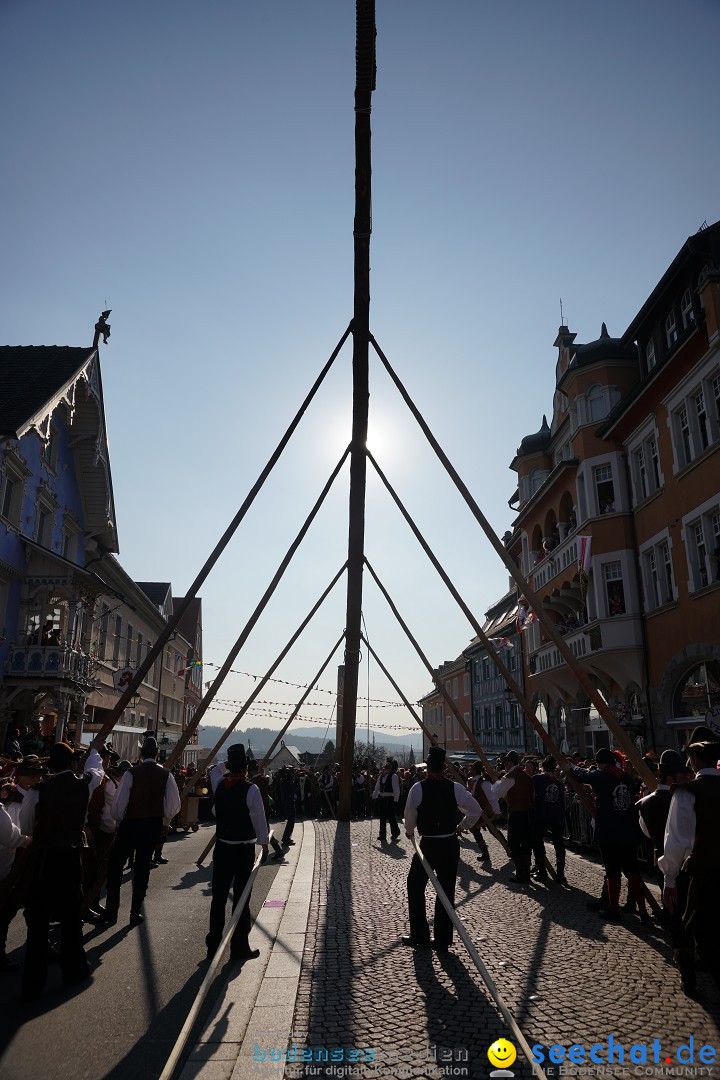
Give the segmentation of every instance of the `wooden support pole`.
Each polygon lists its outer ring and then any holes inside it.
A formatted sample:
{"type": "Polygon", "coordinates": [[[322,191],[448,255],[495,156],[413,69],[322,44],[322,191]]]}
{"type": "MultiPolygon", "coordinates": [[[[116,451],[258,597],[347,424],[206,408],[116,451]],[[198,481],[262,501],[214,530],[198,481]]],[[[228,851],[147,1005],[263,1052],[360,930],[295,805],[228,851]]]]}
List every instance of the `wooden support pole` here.
{"type": "Polygon", "coordinates": [[[98,742],[105,741],[163,649],[165,645],[175,631],[187,609],[218,560],[273,469],[348,337],[350,333],[350,325],[342,336],[286,431],[240,508],[201,569],[190,588],[134,675],[130,684],[115,704],[111,714],[95,737],[98,742]]]}
{"type": "MultiPolygon", "coordinates": [[[[432,744],[432,735],[421,718],[416,712],[392,676],[370,645],[367,639],[363,634],[362,640],[377,663],[396,691],[427,738],[432,744]]],[[[488,829],[501,845],[509,855],[509,849],[505,838],[492,821],[487,820],[488,829]]],[[[465,786],[462,776],[454,762],[450,759],[449,764],[460,782],[465,786]]]]}
{"type": "Polygon", "coordinates": [[[444,685],[422,650],[403,618],[366,557],[365,565],[385,598],[392,611],[431,677],[432,681],[452,712],[486,769],[491,778],[497,779],[497,774],[471,729],[467,725],[452,699],[445,689],[444,685]]]}
{"type": "Polygon", "coordinates": [[[646,765],[634,744],[611,711],[542,607],[541,602],[517,567],[437,441],[397,375],[372,335],[370,340],[378,356],[430,444],[488,539],[537,617],[548,636],[552,640],[588,698],[594,706],[649,790],[654,790],[657,784],[656,778],[646,765]]]}
{"type": "Polygon", "coordinates": [[[283,649],[242,707],[209,754],[199,766],[195,775],[185,785],[180,793],[183,798],[196,784],[213,759],[230,736],[237,725],[262,691],[280,664],[309,623],[346,569],[346,564],[343,564],[314,606],[289,640],[283,649]]]}
{"type": "Polygon", "coordinates": [[[170,1080],[179,1062],[183,1050],[198,1017],[203,1003],[217,972],[220,963],[249,898],[256,875],[262,860],[262,851],[257,856],[247,883],[240,897],[234,907],[225,925],[219,946],[210,963],[192,1006],[163,1070],[159,1080],[170,1080]]]}
{"type": "MultiPolygon", "coordinates": [[[[481,625],[467,605],[429,546],[414,521],[378,464],[372,454],[368,450],[368,458],[418,541],[456,602],[463,612],[514,696],[522,705],[527,718],[558,763],[563,755],[536,716],[534,706],[503,661],[499,653],[485,633],[481,625]]],[[[594,817],[594,805],[585,788],[572,777],[567,778],[587,809],[594,817]]]]}
{"type": "Polygon", "coordinates": [[[423,866],[431,884],[463,942],[488,989],[493,1000],[516,1040],[532,1069],[532,1075],[543,1080],[547,1080],[546,1074],[534,1060],[534,1056],[530,1047],[512,1015],[503,1000],[457,913],[448,898],[419,846],[418,841],[414,838],[415,851],[423,866]]]}
{"type": "Polygon", "coordinates": [[[350,476],[348,541],[348,573],[345,632],[346,636],[342,739],[338,757],[341,766],[339,818],[349,820],[352,809],[352,770],[355,734],[362,606],[362,585],[365,529],[366,451],[369,407],[369,365],[368,356],[370,289],[371,183],[371,133],[370,120],[372,92],[375,85],[375,0],[356,0],[355,165],[354,270],[353,358],[353,407],[350,476]]]}
{"type": "Polygon", "coordinates": [[[293,710],[288,720],[282,729],[278,733],[270,747],[266,752],[261,764],[263,768],[269,763],[272,752],[285,734],[301,709],[307,698],[315,687],[345,637],[344,632],[333,646],[330,652],[313,679],[307,687],[304,693],[293,710]]]}
{"type": "Polygon", "coordinates": [[[330,476],[317,500],[279,566],[272,580],[224,662],[222,667],[200,703],[192,719],[176,744],[166,763],[166,767],[171,770],[179,759],[185,746],[198,727],[205,713],[224,681],[240,651],[276,589],[290,562],[305,536],[349,453],[349,447],[344,453],[330,476]]]}

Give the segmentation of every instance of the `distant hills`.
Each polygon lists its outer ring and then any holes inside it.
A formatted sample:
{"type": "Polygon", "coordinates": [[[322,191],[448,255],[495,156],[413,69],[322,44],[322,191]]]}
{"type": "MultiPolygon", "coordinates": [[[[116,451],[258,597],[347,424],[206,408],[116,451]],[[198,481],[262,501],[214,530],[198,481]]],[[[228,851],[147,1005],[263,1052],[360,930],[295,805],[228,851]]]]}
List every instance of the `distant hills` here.
{"type": "MultiPolygon", "coordinates": [[[[327,740],[323,734],[317,735],[318,728],[301,727],[290,729],[283,738],[287,745],[296,747],[302,752],[321,753],[327,740]]],[[[247,747],[249,743],[254,752],[266,751],[277,736],[277,730],[257,727],[241,730],[236,728],[224,746],[230,745],[234,742],[241,742],[247,747]]],[[[381,731],[374,731],[370,728],[370,741],[375,736],[375,743],[397,751],[411,746],[416,756],[422,754],[422,732],[395,735],[381,731]]],[[[224,733],[225,729],[217,726],[200,724],[198,735],[200,745],[207,748],[213,747],[224,733]]],[[[359,726],[357,730],[357,741],[367,741],[367,728],[359,726]]],[[[335,740],[336,731],[333,724],[327,734],[327,739],[335,740]]]]}

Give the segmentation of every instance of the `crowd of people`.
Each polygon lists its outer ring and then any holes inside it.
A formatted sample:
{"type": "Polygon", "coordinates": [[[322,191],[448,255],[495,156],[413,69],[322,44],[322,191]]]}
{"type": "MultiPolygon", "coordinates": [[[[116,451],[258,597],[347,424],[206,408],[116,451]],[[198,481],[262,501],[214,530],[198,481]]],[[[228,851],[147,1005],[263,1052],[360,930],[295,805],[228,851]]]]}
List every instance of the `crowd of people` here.
{"type": "MultiPolygon", "coordinates": [[[[58,960],[66,983],[81,982],[90,975],[83,947],[83,919],[112,927],[118,920],[124,870],[132,868],[130,927],[140,926],[152,868],[168,861],[162,853],[167,836],[189,819],[180,817],[183,790],[192,788],[216,823],[208,954],[211,959],[220,941],[230,887],[236,900],[250,876],[256,844],[263,848],[263,858],[285,859],[297,818],[333,818],[338,816],[341,776],[339,765],[283,767],[269,774],[237,744],[229,748],[226,759],[201,776],[193,764],[168,771],[158,763],[158,741],[148,733],[134,762],[120,760],[110,745],[95,739],[88,750],[61,743],[41,747],[33,731],[24,743],[12,738],[0,778],[0,972],[18,968],[5,952],[9,926],[22,910],[28,927],[21,995],[32,1002],[42,994],[50,961],[58,960]],[[47,936],[52,920],[60,924],[60,949],[56,955],[47,936]],[[273,817],[283,822],[276,835],[269,827],[273,817]]],[[[458,833],[469,832],[484,870],[493,872],[486,832],[497,837],[514,864],[514,884],[566,885],[566,843],[568,815],[581,801],[590,805],[593,835],[606,873],[601,896],[589,903],[604,919],[619,921],[621,876],[628,878],[629,905],[647,927],[655,922],[638,861],[639,844],[653,845],[655,872],[663,889],[662,919],[669,925],[674,953],[686,992],[694,989],[697,956],[720,982],[720,933],[713,909],[720,891],[720,770],[720,744],[708,729],[697,728],[684,755],[671,750],[645,760],[660,782],[652,793],[647,791],[619,751],[602,748],[592,760],[540,758],[511,751],[493,763],[452,764],[440,748],[432,747],[426,763],[402,769],[392,757],[377,765],[369,760],[355,763],[351,779],[353,819],[375,819],[382,848],[418,831],[422,850],[452,902],[460,850],[458,833]],[[546,838],[554,848],[554,867],[546,855],[546,838]]],[[[426,868],[416,853],[408,877],[410,932],[404,944],[448,948],[452,940],[452,920],[436,906],[435,935],[431,940],[425,909],[426,868]]],[[[233,959],[251,959],[249,906],[242,913],[230,946],[233,959]]]]}

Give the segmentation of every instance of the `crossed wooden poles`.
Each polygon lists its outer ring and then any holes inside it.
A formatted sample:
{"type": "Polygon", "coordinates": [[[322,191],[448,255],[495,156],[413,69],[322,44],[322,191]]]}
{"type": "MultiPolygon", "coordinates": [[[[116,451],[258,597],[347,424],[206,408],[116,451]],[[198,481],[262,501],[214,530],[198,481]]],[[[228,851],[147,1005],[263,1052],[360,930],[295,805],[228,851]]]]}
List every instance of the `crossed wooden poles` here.
{"type": "MultiPolygon", "coordinates": [[[[370,340],[386,370],[470,509],[548,634],[648,788],[653,791],[656,782],[631,740],[596,690],[543,609],[528,582],[524,579],[448,459],[387,359],[371,335],[370,340]]],[[[129,701],[175,629],[191,599],[195,597],[269,475],[351,331],[350,326],[345,332],[251,491],[193,583],[185,599],[174,614],[98,734],[98,739],[106,739],[129,701]]],[[[240,634],[166,763],[169,769],[175,765],[218,691],[303,540],[350,452],[349,446],[337,464],[264,594],[240,634]]],[[[499,653],[439,562],[372,454],[366,449],[366,455],[408,525],[462,611],[548,751],[559,760],[563,756],[537,717],[531,702],[503,661],[499,653]]],[[[467,724],[402,617],[368,559],[364,557],[364,565],[387,601],[442,697],[492,778],[495,774],[475,734],[467,724]]],[[[199,768],[199,774],[209,765],[258,696],[347,567],[345,562],[199,768]]],[[[343,640],[343,633],[267,753],[266,760],[299,712],[311,689],[317,682],[343,640]]],[[[592,805],[585,789],[576,786],[580,799],[592,813],[592,805]]],[[[409,708],[409,703],[382,663],[383,669],[409,708]]],[[[194,779],[187,783],[182,793],[185,798],[195,783],[194,779]]],[[[414,718],[429,735],[416,713],[411,709],[414,718]]]]}

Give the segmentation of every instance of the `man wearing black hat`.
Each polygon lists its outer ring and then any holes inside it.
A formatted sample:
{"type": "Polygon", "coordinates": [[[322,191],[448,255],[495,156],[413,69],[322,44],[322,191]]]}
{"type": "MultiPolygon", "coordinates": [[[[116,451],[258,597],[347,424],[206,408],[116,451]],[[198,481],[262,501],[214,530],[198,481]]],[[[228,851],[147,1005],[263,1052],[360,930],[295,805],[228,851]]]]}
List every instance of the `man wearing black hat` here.
{"type": "Polygon", "coordinates": [[[40,997],[47,977],[48,951],[48,932],[51,914],[56,914],[60,924],[60,961],[63,979],[67,984],[82,981],[88,977],[89,970],[83,946],[81,906],[82,886],[82,858],[87,808],[92,792],[101,782],[104,769],[94,741],[82,777],[75,776],[73,748],[64,743],[54,744],[50,749],[48,767],[51,777],[27,791],[20,812],[20,827],[23,834],[34,837],[30,853],[29,881],[25,910],[28,931],[22,992],[24,1000],[33,1001],[40,997]]]}
{"type": "Polygon", "coordinates": [[[554,757],[549,756],[542,761],[542,772],[535,774],[532,778],[535,791],[535,798],[533,824],[533,850],[535,861],[536,879],[542,882],[548,881],[544,842],[545,832],[550,831],[556,857],[557,875],[556,879],[558,884],[567,885],[565,874],[566,851],[563,833],[563,827],[565,819],[565,796],[563,784],[555,774],[556,764],[554,757]]]}
{"type": "Polygon", "coordinates": [[[720,886],[720,772],[717,767],[720,756],[720,743],[707,741],[689,744],[688,749],[690,763],[696,774],[694,780],[676,787],[672,796],[664,840],[664,851],[658,862],[664,876],[664,903],[673,915],[673,942],[675,957],[681,971],[683,987],[688,993],[695,989],[694,960],[694,943],[699,958],[709,970],[716,984],[720,987],[720,926],[717,916],[720,886]]]}
{"type": "Polygon", "coordinates": [[[141,748],[141,762],[130,769],[123,776],[113,801],[112,814],[118,824],[118,829],[108,862],[106,907],[102,917],[104,924],[113,925],[117,922],[123,868],[129,856],[134,854],[130,926],[135,927],[145,921],[140,910],[146,895],[150,876],[152,856],[163,829],[180,810],[181,800],[174,777],[157,762],[158,746],[155,737],[147,736],[141,748]]]}
{"type": "MultiPolygon", "coordinates": [[[[460,848],[457,833],[473,826],[481,815],[481,807],[463,786],[444,777],[445,750],[439,747],[430,747],[427,757],[428,778],[413,785],[409,791],[405,811],[405,833],[412,840],[416,827],[420,835],[420,849],[437,876],[440,885],[453,907],[460,848]],[[464,815],[458,826],[460,812],[464,815]]],[[[416,853],[413,857],[407,881],[410,934],[402,939],[402,944],[413,947],[432,947],[445,952],[453,942],[453,924],[439,898],[436,898],[434,916],[434,937],[431,941],[425,906],[425,894],[428,878],[422,862],[416,853]]]]}
{"type": "MultiPolygon", "coordinates": [[[[257,785],[247,781],[247,761],[243,743],[229,747],[227,754],[227,772],[224,776],[214,775],[214,807],[216,818],[216,841],[213,858],[212,896],[209,931],[206,938],[208,960],[214,956],[222,937],[227,899],[232,885],[234,909],[250,877],[254,861],[254,847],[257,842],[263,847],[263,861],[268,855],[268,829],[262,797],[257,785]]],[[[259,950],[252,950],[248,942],[251,923],[249,896],[231,939],[230,955],[232,960],[251,959],[259,957],[259,950]]]]}

